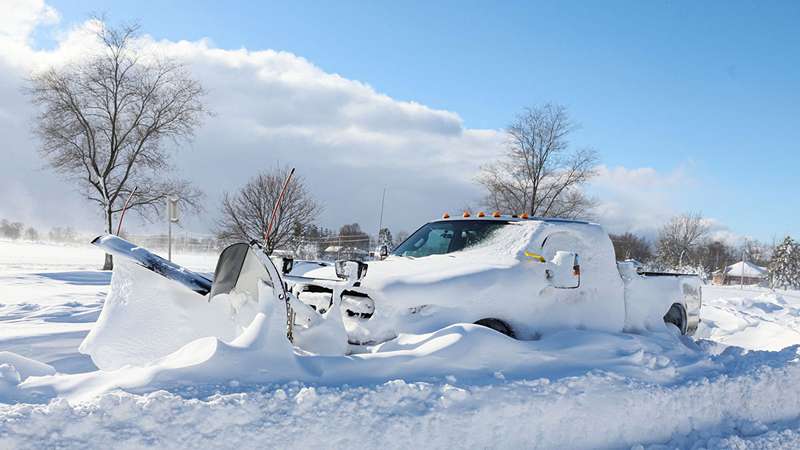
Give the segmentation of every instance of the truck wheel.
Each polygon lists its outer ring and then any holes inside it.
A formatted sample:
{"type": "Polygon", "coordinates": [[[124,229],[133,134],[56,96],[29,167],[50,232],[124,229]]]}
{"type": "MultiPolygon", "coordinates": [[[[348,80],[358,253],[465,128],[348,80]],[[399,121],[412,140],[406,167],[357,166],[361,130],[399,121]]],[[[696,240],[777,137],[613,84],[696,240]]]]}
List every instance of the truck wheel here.
{"type": "Polygon", "coordinates": [[[676,326],[680,331],[682,336],[687,334],[688,324],[687,315],[685,309],[681,304],[675,303],[671,307],[667,313],[664,317],[664,322],[668,324],[672,324],[676,326]]]}
{"type": "Polygon", "coordinates": [[[498,319],[492,318],[485,318],[475,322],[476,325],[480,325],[492,329],[512,338],[515,338],[513,331],[509,325],[502,321],[498,319]]]}

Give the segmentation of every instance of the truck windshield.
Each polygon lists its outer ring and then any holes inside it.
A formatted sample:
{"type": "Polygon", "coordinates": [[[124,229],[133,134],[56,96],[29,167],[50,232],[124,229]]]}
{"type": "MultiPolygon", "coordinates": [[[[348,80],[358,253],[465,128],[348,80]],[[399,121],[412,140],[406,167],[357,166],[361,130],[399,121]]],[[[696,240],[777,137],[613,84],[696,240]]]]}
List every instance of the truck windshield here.
{"type": "Polygon", "coordinates": [[[421,257],[438,254],[445,254],[460,251],[477,244],[508,223],[503,221],[458,220],[442,221],[429,223],[420,228],[394,250],[393,254],[399,256],[421,257]]]}

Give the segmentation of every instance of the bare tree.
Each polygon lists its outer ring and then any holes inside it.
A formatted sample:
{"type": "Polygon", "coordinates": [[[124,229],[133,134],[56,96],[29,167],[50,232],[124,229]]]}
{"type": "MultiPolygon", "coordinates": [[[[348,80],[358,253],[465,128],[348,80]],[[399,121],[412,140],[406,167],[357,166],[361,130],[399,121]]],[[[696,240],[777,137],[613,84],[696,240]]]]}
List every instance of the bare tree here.
{"type": "Polygon", "coordinates": [[[649,262],[653,256],[650,242],[645,238],[629,232],[621,234],[610,234],[610,238],[613,244],[615,251],[617,260],[621,260],[633,259],[643,263],[649,262]]]}
{"type": "Polygon", "coordinates": [[[48,235],[50,241],[55,242],[75,242],[78,238],[77,232],[71,227],[61,228],[63,227],[55,227],[49,231],[48,235]]]}
{"type": "Polygon", "coordinates": [[[517,117],[507,130],[508,136],[507,152],[502,160],[483,167],[477,181],[484,186],[487,192],[485,202],[487,206],[496,210],[520,213],[524,212],[532,216],[544,216],[570,218],[587,217],[595,205],[595,201],[584,194],[581,187],[596,174],[597,155],[592,149],[572,149],[567,138],[576,128],[569,118],[566,109],[561,105],[546,104],[542,106],[527,109],[517,117]]]}
{"type": "MultiPolygon", "coordinates": [[[[41,141],[40,153],[54,170],[77,183],[89,200],[97,203],[103,211],[106,232],[112,233],[115,214],[119,213],[134,187],[138,188],[128,207],[146,217],[151,217],[163,208],[169,195],[178,197],[185,208],[198,210],[201,193],[185,181],[166,177],[171,169],[169,143],[173,147],[182,142],[191,139],[206,110],[202,100],[205,91],[182,64],[143,53],[137,45],[138,26],[108,27],[103,25],[97,34],[103,50],[81,61],[33,75],[27,91],[33,102],[41,108],[33,129],[41,141]]],[[[104,270],[113,267],[111,255],[106,255],[104,270]]]]}
{"type": "Polygon", "coordinates": [[[370,237],[367,233],[363,231],[358,223],[353,223],[351,224],[346,224],[340,227],[338,241],[342,246],[360,249],[358,250],[368,251],[370,242],[370,237]]]}
{"type": "MultiPolygon", "coordinates": [[[[276,169],[269,172],[264,172],[257,175],[235,194],[225,194],[222,203],[222,215],[218,221],[216,235],[221,239],[227,241],[239,241],[262,240],[268,228],[272,213],[288,173],[288,169],[276,169]]],[[[298,235],[297,230],[308,229],[322,209],[310,195],[300,177],[294,176],[288,186],[282,202],[277,211],[270,238],[265,243],[266,251],[271,254],[276,248],[282,248],[291,243],[292,239],[298,235]]]]}
{"type": "Polygon", "coordinates": [[[24,224],[20,222],[10,222],[3,218],[0,222],[0,235],[15,240],[19,239],[22,235],[24,228],[24,224]]]}
{"type": "Polygon", "coordinates": [[[754,239],[745,239],[741,246],[737,251],[737,255],[745,254],[750,262],[762,266],[768,266],[771,260],[773,248],[766,244],[754,239]]]}
{"type": "Polygon", "coordinates": [[[30,241],[37,241],[39,238],[39,233],[33,226],[29,227],[25,230],[25,239],[26,239],[30,241]]]}
{"type": "Polygon", "coordinates": [[[723,270],[729,265],[737,261],[741,254],[729,245],[721,240],[716,240],[706,239],[704,243],[698,245],[695,252],[698,265],[702,267],[706,273],[712,273],[717,270],[723,270]]]}
{"type": "Polygon", "coordinates": [[[669,220],[660,230],[657,243],[657,251],[660,262],[668,268],[680,268],[691,262],[699,263],[697,250],[704,242],[709,230],[709,226],[700,213],[688,213],[676,216],[669,220]]]}

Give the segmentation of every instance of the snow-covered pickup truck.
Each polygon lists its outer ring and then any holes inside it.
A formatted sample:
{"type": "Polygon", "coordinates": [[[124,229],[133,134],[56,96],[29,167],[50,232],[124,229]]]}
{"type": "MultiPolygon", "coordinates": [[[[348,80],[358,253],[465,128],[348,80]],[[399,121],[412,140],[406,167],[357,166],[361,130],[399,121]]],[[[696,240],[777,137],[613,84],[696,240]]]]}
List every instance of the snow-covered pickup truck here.
{"type": "Polygon", "coordinates": [[[702,284],[697,276],[640,272],[632,262],[617,263],[612,243],[601,226],[588,222],[480,214],[476,217],[444,218],[424,225],[382,260],[368,262],[340,261],[335,264],[267,258],[257,242],[234,244],[221,253],[213,280],[170,262],[113,235],[98,237],[94,244],[125,259],[117,264],[121,277],[112,283],[112,289],[124,289],[120,302],[106,302],[100,319],[81,348],[100,364],[102,351],[118,363],[120,354],[133,361],[138,353],[164,355],[201,336],[216,336],[229,341],[244,333],[267,302],[285,302],[287,335],[296,347],[316,354],[341,354],[368,351],[377,345],[399,337],[430,333],[456,323],[476,323],[521,340],[537,339],[541,335],[566,328],[637,332],[664,329],[665,323],[682,334],[692,334],[698,326],[702,284]],[[145,350],[139,335],[145,319],[154,317],[171,327],[166,333],[156,324],[152,326],[162,337],[145,350]],[[154,272],[178,284],[146,278],[154,272]]]}
{"type": "Polygon", "coordinates": [[[433,331],[454,323],[474,323],[484,325],[518,339],[535,339],[541,334],[564,328],[582,328],[612,331],[637,331],[672,324],[683,334],[692,334],[697,328],[701,303],[701,279],[692,275],[641,272],[634,262],[616,262],[613,245],[601,226],[587,222],[556,219],[525,218],[482,214],[478,217],[446,218],[426,223],[382,260],[366,263],[340,263],[336,266],[298,263],[285,278],[300,301],[323,313],[334,305],[334,298],[340,298],[345,328],[351,344],[372,345],[392,339],[403,333],[416,334],[433,331]],[[349,275],[343,267],[347,264],[351,266],[349,275]]]}

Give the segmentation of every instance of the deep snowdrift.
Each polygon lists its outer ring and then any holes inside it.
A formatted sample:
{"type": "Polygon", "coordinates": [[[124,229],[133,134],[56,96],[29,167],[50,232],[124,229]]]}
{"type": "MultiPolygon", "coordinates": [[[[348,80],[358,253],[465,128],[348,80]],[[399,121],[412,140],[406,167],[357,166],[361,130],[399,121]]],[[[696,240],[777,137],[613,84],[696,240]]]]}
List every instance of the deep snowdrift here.
{"type": "MultiPolygon", "coordinates": [[[[64,448],[158,447],[163,448],[451,448],[455,445],[474,448],[612,448],[671,441],[674,447],[687,448],[697,443],[713,448],[731,448],[730,442],[740,443],[749,436],[759,436],[771,429],[784,430],[783,421],[797,419],[800,391],[794,388],[800,381],[800,367],[790,361],[796,358],[796,348],[780,353],[752,353],[744,356],[737,349],[712,360],[720,375],[684,380],[677,384],[655,384],[638,381],[617,373],[595,370],[576,376],[508,380],[499,372],[489,384],[477,384],[451,376],[431,382],[392,381],[375,385],[326,387],[295,383],[276,385],[250,385],[233,380],[223,385],[197,385],[140,395],[118,392],[105,394],[89,402],[73,404],[58,398],[45,405],[0,405],[0,447],[35,448],[58,446],[64,448]],[[732,434],[736,438],[719,439],[732,434]]],[[[760,437],[792,446],[800,443],[796,425],[778,437],[760,437]]]]}
{"type": "MultiPolygon", "coordinates": [[[[559,378],[586,373],[592,370],[607,370],[638,380],[657,383],[670,383],[692,376],[697,370],[706,371],[715,366],[691,340],[674,334],[665,328],[663,332],[642,335],[581,330],[570,330],[549,334],[536,341],[515,340],[487,328],[470,324],[456,324],[424,335],[404,335],[375,348],[374,352],[347,356],[321,356],[294,348],[285,337],[285,310],[283,304],[273,300],[271,289],[262,284],[261,311],[243,333],[230,341],[210,336],[193,340],[176,351],[149,363],[112,370],[70,375],[62,374],[30,378],[19,386],[25,396],[37,395],[44,399],[59,396],[72,400],[86,400],[115,388],[141,392],[163,388],[172,389],[187,384],[240,383],[268,383],[298,381],[325,385],[378,383],[393,379],[430,380],[450,375],[477,383],[491,383],[499,374],[508,379],[539,377],[559,378]]],[[[170,329],[153,331],[166,334],[170,329]]]]}
{"type": "MultiPolygon", "coordinates": [[[[393,257],[370,263],[368,275],[360,284],[359,290],[368,293],[378,306],[369,321],[342,321],[339,312],[329,311],[321,317],[313,311],[307,320],[314,322],[312,329],[295,328],[296,344],[300,349],[316,354],[343,354],[349,337],[358,342],[384,342],[402,333],[427,336],[455,323],[472,323],[487,317],[500,317],[511,325],[517,337],[525,341],[571,329],[612,331],[664,331],[662,317],[675,299],[665,294],[676,287],[672,278],[654,278],[645,283],[636,276],[621,278],[613,258],[613,249],[607,236],[598,225],[526,221],[505,225],[481,244],[456,253],[418,258],[393,257]],[[554,289],[545,272],[562,273],[552,262],[564,247],[579,252],[581,259],[581,280],[576,289],[554,289]],[[529,248],[539,248],[546,264],[527,257],[529,248]],[[418,308],[420,313],[409,315],[408,310],[418,308]]],[[[264,308],[274,308],[270,291],[258,297],[255,282],[248,291],[205,299],[177,284],[125,260],[118,259],[110,292],[96,324],[80,347],[82,353],[90,355],[97,367],[106,371],[115,370],[128,365],[143,366],[165,357],[189,344],[200,355],[215,351],[205,346],[242,348],[235,341],[246,330],[255,335],[265,333],[252,323],[259,310],[269,319],[273,316],[285,317],[283,309],[268,313],[264,308]],[[192,342],[203,337],[215,337],[219,341],[192,342]]],[[[316,268],[317,276],[332,275],[333,267],[316,268]]],[[[306,379],[306,375],[286,373],[286,379],[306,379]]],[[[303,358],[303,364],[318,365],[317,359],[303,358]]],[[[501,350],[493,354],[500,360],[509,357],[501,350]]],[[[471,366],[475,361],[456,361],[456,365],[471,366]]],[[[479,346],[479,342],[460,344],[465,348],[479,346]]],[[[428,346],[420,352],[426,355],[431,352],[428,346]]],[[[281,347],[276,341],[267,347],[281,347]]],[[[412,357],[416,349],[406,349],[412,357]]],[[[378,347],[380,354],[389,348],[378,347]]],[[[332,372],[329,367],[317,371],[332,372]]],[[[568,272],[572,276],[571,258],[568,272]]],[[[338,307],[338,296],[332,308],[338,307]]],[[[268,355],[258,359],[270,360],[268,355]]]]}
{"type": "MultiPolygon", "coordinates": [[[[102,371],[82,374],[33,377],[18,385],[24,395],[61,396],[73,400],[86,400],[116,388],[145,391],[188,383],[217,383],[232,379],[253,384],[298,381],[331,385],[375,383],[393,379],[417,380],[452,375],[480,382],[498,371],[514,378],[537,376],[561,377],[596,369],[611,370],[642,381],[671,382],[702,362],[703,356],[690,341],[670,335],[661,318],[669,304],[659,304],[646,296],[630,300],[644,310],[628,328],[643,330],[648,326],[655,331],[641,336],[621,333],[626,318],[622,279],[617,272],[610,241],[599,226],[530,221],[505,225],[483,244],[452,255],[433,255],[419,262],[404,258],[374,263],[377,273],[370,271],[372,283],[383,286],[378,292],[398,291],[392,301],[376,299],[382,310],[425,304],[442,309],[437,313],[424,321],[432,331],[403,334],[362,354],[327,356],[313,344],[347,343],[337,298],[327,314],[315,317],[320,323],[308,329],[295,329],[296,341],[307,345],[293,347],[285,335],[286,307],[269,286],[259,281],[255,298],[237,298],[244,294],[233,294],[207,301],[182,286],[125,260],[118,259],[108,297],[96,324],[80,347],[102,371]],[[535,340],[516,340],[470,323],[450,325],[457,309],[471,311],[493,307],[475,318],[486,317],[497,309],[508,308],[512,316],[540,310],[534,321],[544,333],[535,340]],[[561,290],[550,287],[544,275],[544,264],[524,256],[527,248],[542,241],[554,242],[543,249],[545,260],[552,260],[559,248],[576,248],[582,256],[583,278],[580,289],[561,290]],[[396,298],[408,298],[424,297],[398,307],[396,298]]],[[[390,321],[377,312],[369,323],[390,321]]],[[[361,288],[369,288],[366,278],[361,288]]]]}
{"type": "Polygon", "coordinates": [[[768,350],[779,350],[788,346],[800,343],[800,292],[796,291],[771,290],[757,287],[709,286],[704,287],[704,303],[702,313],[703,320],[695,337],[709,339],[727,345],[733,345],[751,349],[768,350]]]}
{"type": "MultiPolygon", "coordinates": [[[[796,331],[800,317],[800,292],[705,287],[703,319],[697,342],[666,331],[637,334],[576,330],[543,335],[542,340],[519,342],[478,326],[462,324],[419,335],[406,335],[384,345],[378,353],[340,357],[322,357],[292,350],[283,335],[283,325],[271,323],[278,315],[267,310],[244,334],[226,343],[216,338],[202,337],[152,363],[115,370],[53,375],[54,369],[31,358],[58,366],[68,357],[63,336],[60,319],[83,315],[86,308],[96,308],[97,292],[89,295],[91,289],[106,290],[99,277],[88,279],[7,271],[0,276],[1,298],[0,311],[14,318],[4,323],[5,331],[25,330],[38,338],[6,347],[29,358],[0,352],[0,404],[0,427],[0,448],[220,447],[225,449],[258,447],[451,448],[455,442],[467,447],[532,448],[630,447],[640,443],[657,448],[796,448],[800,446],[800,367],[797,346],[777,351],[754,351],[728,345],[734,344],[752,349],[776,349],[800,342],[796,331]],[[38,292],[61,292],[62,298],[44,307],[33,303],[49,301],[38,292]]],[[[2,334],[0,345],[14,341],[2,334]]],[[[37,264],[35,271],[49,270],[37,264]]]]}

